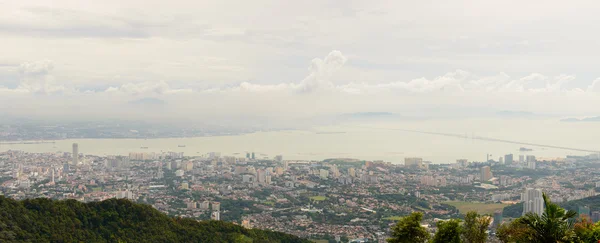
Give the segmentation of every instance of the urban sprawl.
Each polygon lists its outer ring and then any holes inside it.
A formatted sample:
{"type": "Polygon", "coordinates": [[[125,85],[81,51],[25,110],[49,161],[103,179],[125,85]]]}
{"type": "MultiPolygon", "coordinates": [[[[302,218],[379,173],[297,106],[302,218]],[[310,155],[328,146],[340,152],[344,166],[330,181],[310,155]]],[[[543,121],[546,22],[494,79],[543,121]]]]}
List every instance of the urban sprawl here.
{"type": "MultiPolygon", "coordinates": [[[[149,152],[132,152],[127,156],[98,156],[81,154],[79,145],[74,143],[72,152],[48,153],[28,153],[20,151],[0,152],[1,191],[6,197],[21,199],[44,197],[55,199],[71,199],[87,202],[118,197],[149,205],[171,216],[230,221],[246,227],[275,230],[313,239],[327,239],[348,242],[385,242],[391,227],[401,217],[415,211],[422,211],[426,217],[424,223],[431,232],[435,232],[435,221],[458,217],[468,209],[493,216],[493,226],[511,219],[504,208],[521,203],[517,217],[528,212],[541,214],[543,207],[542,192],[547,193],[553,202],[561,203],[595,196],[600,185],[599,178],[598,154],[560,158],[537,158],[526,153],[519,155],[510,154],[483,162],[473,162],[462,158],[451,164],[432,164],[420,158],[406,158],[403,164],[340,158],[321,161],[305,161],[287,160],[281,155],[268,159],[258,159],[253,151],[235,156],[222,156],[217,151],[200,156],[189,156],[176,152],[153,153],[149,152]]],[[[578,210],[596,221],[600,220],[600,213],[583,206],[578,210]]]]}

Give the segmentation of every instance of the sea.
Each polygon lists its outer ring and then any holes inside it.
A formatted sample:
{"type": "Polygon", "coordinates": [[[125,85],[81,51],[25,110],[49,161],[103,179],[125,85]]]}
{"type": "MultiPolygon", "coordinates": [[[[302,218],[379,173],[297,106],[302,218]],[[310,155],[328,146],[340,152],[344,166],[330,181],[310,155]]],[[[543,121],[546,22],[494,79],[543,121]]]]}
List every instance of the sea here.
{"type": "Polygon", "coordinates": [[[53,143],[33,144],[0,144],[0,151],[15,150],[40,153],[53,152],[70,152],[73,143],[78,143],[80,153],[92,155],[127,155],[131,152],[182,152],[188,156],[203,156],[211,152],[219,152],[223,156],[245,157],[246,153],[255,153],[256,159],[271,158],[277,155],[282,155],[284,160],[322,160],[332,158],[349,158],[372,161],[380,160],[395,163],[403,163],[405,157],[419,157],[434,163],[453,163],[458,159],[467,159],[473,161],[497,160],[507,154],[513,154],[516,161],[520,155],[534,155],[539,159],[549,159],[571,155],[581,155],[597,154],[600,149],[600,122],[563,122],[557,119],[477,118],[466,118],[462,119],[441,119],[377,122],[353,122],[324,126],[316,126],[308,129],[258,132],[237,135],[177,138],[135,139],[75,139],[57,140],[53,143]],[[531,151],[522,151],[522,147],[531,151]]]}

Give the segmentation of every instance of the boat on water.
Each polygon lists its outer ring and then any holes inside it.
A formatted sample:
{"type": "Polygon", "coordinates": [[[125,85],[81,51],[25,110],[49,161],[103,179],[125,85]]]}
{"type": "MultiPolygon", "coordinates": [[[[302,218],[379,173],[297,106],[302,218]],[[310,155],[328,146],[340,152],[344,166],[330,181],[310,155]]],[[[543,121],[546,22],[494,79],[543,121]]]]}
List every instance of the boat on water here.
{"type": "Polygon", "coordinates": [[[534,150],[529,148],[523,147],[522,148],[521,146],[520,151],[532,151],[534,150]]]}
{"type": "Polygon", "coordinates": [[[143,149],[148,149],[148,147],[142,146],[142,147],[139,148],[143,149]]]}
{"type": "Polygon", "coordinates": [[[186,145],[178,145],[178,147],[186,147],[186,145]]]}

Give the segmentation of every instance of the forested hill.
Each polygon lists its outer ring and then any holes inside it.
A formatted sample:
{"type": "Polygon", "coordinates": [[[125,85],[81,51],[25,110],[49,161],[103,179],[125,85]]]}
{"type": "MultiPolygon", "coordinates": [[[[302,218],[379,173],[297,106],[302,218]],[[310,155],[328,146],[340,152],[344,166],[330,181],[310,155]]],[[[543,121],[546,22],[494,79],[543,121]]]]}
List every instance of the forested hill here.
{"type": "Polygon", "coordinates": [[[0,242],[262,242],[310,242],[301,238],[283,233],[245,228],[230,223],[219,221],[196,221],[191,219],[177,218],[172,218],[154,209],[148,205],[138,204],[122,199],[111,199],[100,202],[83,203],[73,200],[57,201],[43,198],[18,201],[0,196],[0,242]]]}

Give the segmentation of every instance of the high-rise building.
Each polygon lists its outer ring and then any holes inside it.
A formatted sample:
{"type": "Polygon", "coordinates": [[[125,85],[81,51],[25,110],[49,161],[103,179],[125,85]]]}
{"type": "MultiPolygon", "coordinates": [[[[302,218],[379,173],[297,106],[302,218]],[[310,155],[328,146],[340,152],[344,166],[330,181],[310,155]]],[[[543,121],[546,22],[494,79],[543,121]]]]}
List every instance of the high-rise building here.
{"type": "Polygon", "coordinates": [[[513,159],[513,154],[508,154],[504,156],[504,163],[507,164],[513,164],[514,160],[513,159]]]}
{"type": "Polygon", "coordinates": [[[533,213],[541,216],[543,212],[544,208],[544,204],[543,195],[542,191],[539,189],[527,188],[523,194],[522,193],[521,198],[523,202],[523,215],[527,214],[528,213],[533,213]]]}
{"type": "Polygon", "coordinates": [[[158,162],[157,167],[158,168],[157,173],[157,178],[159,179],[163,178],[164,175],[162,169],[163,165],[162,162],[158,162]]]}
{"type": "Polygon", "coordinates": [[[267,172],[265,170],[261,169],[257,170],[257,179],[258,183],[263,184],[266,182],[266,176],[267,172]]]}
{"type": "Polygon", "coordinates": [[[329,171],[325,169],[320,169],[319,174],[320,178],[323,179],[327,179],[329,176],[329,171]]]}
{"type": "Polygon", "coordinates": [[[70,168],[69,164],[65,162],[63,165],[63,172],[65,175],[70,172],[70,168]]]}
{"type": "Polygon", "coordinates": [[[184,171],[192,171],[194,166],[193,162],[191,161],[187,161],[189,162],[186,162],[184,166],[183,165],[184,171]]]}
{"type": "Polygon", "coordinates": [[[250,174],[244,174],[243,176],[242,174],[242,179],[243,183],[252,183],[256,181],[255,178],[255,176],[250,174]]]}
{"type": "Polygon", "coordinates": [[[211,220],[218,220],[216,221],[220,220],[220,212],[218,211],[213,211],[211,215],[211,220]]]}
{"type": "Polygon", "coordinates": [[[126,199],[133,200],[135,199],[135,195],[131,191],[127,190],[123,191],[121,191],[117,192],[115,197],[118,199],[124,198],[126,199]]]}
{"type": "Polygon", "coordinates": [[[247,228],[252,228],[250,221],[251,220],[246,219],[244,220],[242,220],[242,227],[247,228]]]}
{"type": "Polygon", "coordinates": [[[73,143],[72,146],[72,156],[73,154],[72,163],[73,165],[77,165],[78,164],[79,156],[78,144],[77,143],[73,143]]]}
{"type": "Polygon", "coordinates": [[[528,166],[526,166],[530,169],[535,170],[536,168],[536,161],[529,161],[528,164],[528,166]]]}
{"type": "Polygon", "coordinates": [[[591,219],[590,208],[587,206],[579,206],[577,211],[580,218],[583,217],[587,217],[585,218],[591,219]]]}
{"type": "Polygon", "coordinates": [[[253,151],[251,154],[251,157],[254,161],[255,157],[255,153],[253,151]]]}
{"type": "Polygon", "coordinates": [[[591,213],[591,220],[595,223],[599,221],[600,221],[600,211],[595,211],[591,213]]]}
{"type": "Polygon", "coordinates": [[[340,175],[339,168],[338,170],[337,165],[333,164],[335,165],[331,166],[331,173],[332,173],[334,178],[338,178],[340,175]]]}
{"type": "Polygon", "coordinates": [[[534,161],[532,162],[536,161],[536,159],[535,155],[527,155],[526,158],[526,162],[530,162],[534,161]]]}
{"type": "Polygon", "coordinates": [[[467,159],[460,159],[456,160],[456,162],[459,167],[466,167],[470,164],[469,163],[467,159]]]}
{"type": "Polygon", "coordinates": [[[350,167],[348,170],[348,175],[352,177],[356,177],[356,172],[354,167],[350,167]]]}
{"type": "Polygon", "coordinates": [[[519,163],[524,163],[525,160],[525,156],[523,155],[519,155],[519,163]]]}
{"type": "Polygon", "coordinates": [[[212,205],[212,210],[215,211],[220,211],[220,202],[213,202],[212,205]]]}
{"type": "Polygon", "coordinates": [[[501,225],[503,220],[502,210],[498,210],[494,212],[493,217],[493,227],[497,227],[501,225]]]}
{"type": "Polygon", "coordinates": [[[204,201],[200,204],[200,208],[203,209],[209,209],[210,203],[209,201],[204,201]]]}
{"type": "Polygon", "coordinates": [[[482,166],[480,170],[480,175],[481,181],[485,181],[483,182],[490,180],[493,176],[491,170],[489,166],[482,166]]]}
{"type": "Polygon", "coordinates": [[[423,168],[423,162],[422,158],[405,158],[405,167],[410,168],[416,169],[420,169],[423,168]]]}
{"type": "Polygon", "coordinates": [[[183,190],[189,190],[189,183],[184,181],[183,183],[182,181],[180,188],[183,190]]]}
{"type": "Polygon", "coordinates": [[[275,170],[275,174],[278,176],[280,176],[284,174],[284,169],[281,167],[276,167],[275,170]]]}

